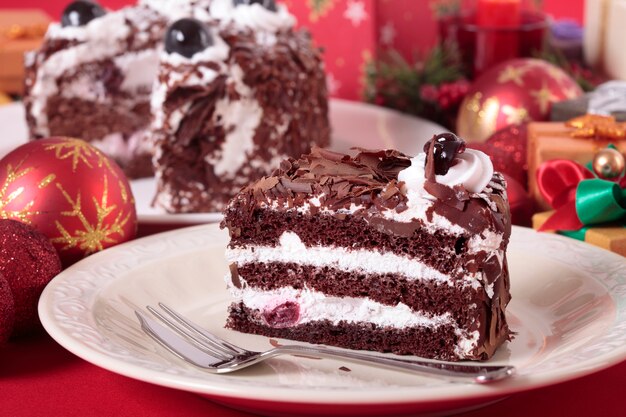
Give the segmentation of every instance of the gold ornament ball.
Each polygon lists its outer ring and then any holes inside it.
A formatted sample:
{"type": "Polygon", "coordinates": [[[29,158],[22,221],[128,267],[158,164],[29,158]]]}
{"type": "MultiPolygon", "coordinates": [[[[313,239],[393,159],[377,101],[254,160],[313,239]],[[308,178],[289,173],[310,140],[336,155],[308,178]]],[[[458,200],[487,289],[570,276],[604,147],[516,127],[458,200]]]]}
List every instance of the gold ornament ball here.
{"type": "Polygon", "coordinates": [[[622,176],[626,167],[626,162],[624,156],[618,151],[614,149],[608,148],[599,151],[594,157],[592,164],[594,172],[601,178],[609,180],[618,178],[622,176]]]}

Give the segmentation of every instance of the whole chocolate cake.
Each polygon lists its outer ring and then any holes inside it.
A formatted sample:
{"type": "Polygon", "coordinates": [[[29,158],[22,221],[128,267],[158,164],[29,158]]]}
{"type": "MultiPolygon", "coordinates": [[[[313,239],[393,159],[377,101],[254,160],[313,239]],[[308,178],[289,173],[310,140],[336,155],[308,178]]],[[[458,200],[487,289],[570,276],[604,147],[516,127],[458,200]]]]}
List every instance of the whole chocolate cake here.
{"type": "Polygon", "coordinates": [[[511,336],[504,312],[510,298],[506,251],[510,233],[510,216],[503,177],[494,171],[489,157],[478,151],[466,149],[463,142],[451,134],[441,134],[429,141],[424,152],[413,159],[393,150],[370,151],[360,150],[354,158],[317,148],[299,160],[287,159],[274,173],[243,189],[228,205],[222,226],[229,229],[231,240],[226,253],[231,271],[227,283],[235,299],[229,310],[227,327],[245,332],[350,348],[407,354],[446,360],[482,360],[490,358],[498,347],[511,336]]]}

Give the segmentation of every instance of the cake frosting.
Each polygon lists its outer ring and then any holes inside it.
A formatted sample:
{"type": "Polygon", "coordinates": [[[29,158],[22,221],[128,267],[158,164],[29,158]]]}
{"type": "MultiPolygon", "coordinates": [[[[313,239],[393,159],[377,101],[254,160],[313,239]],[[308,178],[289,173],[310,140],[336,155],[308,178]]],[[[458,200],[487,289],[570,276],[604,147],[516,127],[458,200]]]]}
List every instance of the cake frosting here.
{"type": "MultiPolygon", "coordinates": [[[[231,306],[227,326],[242,331],[358,349],[368,349],[451,360],[489,358],[510,335],[504,310],[510,299],[506,252],[510,231],[510,218],[503,179],[484,154],[462,148],[442,174],[436,176],[432,170],[438,155],[433,151],[410,158],[396,151],[360,151],[353,157],[317,149],[297,160],[285,160],[278,171],[243,189],[228,205],[222,226],[229,229],[231,241],[225,253],[232,272],[225,278],[235,300],[231,306]]],[[[443,146],[451,139],[435,137],[431,142],[443,146]]]]}

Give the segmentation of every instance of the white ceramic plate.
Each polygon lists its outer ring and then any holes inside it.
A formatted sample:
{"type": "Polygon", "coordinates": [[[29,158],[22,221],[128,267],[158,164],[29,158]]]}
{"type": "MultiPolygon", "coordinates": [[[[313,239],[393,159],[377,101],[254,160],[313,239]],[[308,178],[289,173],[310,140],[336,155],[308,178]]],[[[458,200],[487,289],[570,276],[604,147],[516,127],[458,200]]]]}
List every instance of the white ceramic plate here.
{"type": "Polygon", "coordinates": [[[224,338],[248,348],[261,350],[271,348],[268,338],[223,329],[229,299],[223,278],[228,268],[223,255],[228,236],[215,225],[203,225],[139,239],[91,256],[58,275],[46,288],[40,300],[39,312],[44,328],[65,348],[88,361],[119,374],[156,384],[202,394],[224,404],[264,414],[303,415],[354,415],[365,416],[457,410],[486,403],[513,393],[560,382],[594,372],[626,359],[626,265],[622,257],[561,236],[537,233],[529,229],[515,227],[508,253],[513,298],[507,312],[511,327],[518,333],[515,339],[501,347],[491,362],[515,365],[518,375],[504,382],[485,386],[447,383],[434,379],[337,360],[282,357],[233,374],[210,375],[175,358],[141,332],[133,310],[163,301],[224,338]]]}
{"type": "MultiPolygon", "coordinates": [[[[330,149],[347,153],[351,147],[361,147],[373,149],[394,148],[409,154],[419,153],[424,142],[433,135],[446,130],[442,127],[426,120],[408,116],[394,111],[367,104],[333,99],[330,103],[330,119],[333,132],[330,149]]],[[[156,186],[153,178],[131,181],[131,187],[135,198],[139,222],[145,223],[194,224],[220,221],[221,213],[167,214],[161,209],[151,206],[156,186]]],[[[16,103],[0,107],[0,126],[2,130],[0,141],[0,158],[19,145],[27,141],[28,136],[23,105],[16,103]]]]}

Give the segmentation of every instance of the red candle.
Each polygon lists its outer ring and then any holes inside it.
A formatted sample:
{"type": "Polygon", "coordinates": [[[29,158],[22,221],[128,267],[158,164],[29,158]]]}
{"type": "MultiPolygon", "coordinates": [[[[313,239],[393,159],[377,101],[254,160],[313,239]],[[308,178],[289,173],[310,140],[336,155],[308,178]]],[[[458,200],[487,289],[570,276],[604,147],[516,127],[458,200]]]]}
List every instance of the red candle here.
{"type": "Polygon", "coordinates": [[[478,26],[496,28],[507,28],[516,27],[520,24],[521,12],[521,0],[477,0],[477,14],[476,21],[478,26]]]}
{"type": "Polygon", "coordinates": [[[474,75],[478,75],[490,67],[499,63],[519,56],[519,36],[516,30],[521,25],[521,0],[477,0],[476,7],[476,45],[474,61],[474,75]]]}

